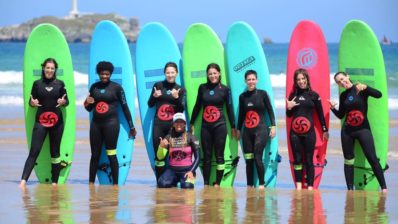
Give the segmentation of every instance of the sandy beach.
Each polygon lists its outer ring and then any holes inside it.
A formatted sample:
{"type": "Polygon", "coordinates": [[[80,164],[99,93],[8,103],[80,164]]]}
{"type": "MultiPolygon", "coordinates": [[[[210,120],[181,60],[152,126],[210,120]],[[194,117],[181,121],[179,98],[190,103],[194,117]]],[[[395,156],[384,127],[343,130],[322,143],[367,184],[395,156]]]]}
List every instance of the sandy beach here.
{"type": "MultiPolygon", "coordinates": [[[[125,186],[117,188],[106,186],[88,187],[88,166],[90,155],[88,136],[89,120],[81,119],[77,120],[76,148],[72,168],[67,184],[55,188],[38,183],[33,172],[25,192],[19,189],[18,185],[24,162],[28,153],[26,144],[23,119],[14,118],[0,120],[0,148],[3,160],[0,164],[0,177],[1,195],[0,209],[1,223],[108,223],[267,223],[394,223],[398,218],[395,212],[398,207],[394,199],[398,197],[398,160],[392,153],[387,161],[391,168],[385,173],[389,191],[386,195],[376,192],[346,192],[343,171],[343,162],[339,138],[338,121],[331,121],[330,130],[331,135],[327,156],[328,164],[324,171],[319,191],[310,192],[305,190],[300,192],[294,190],[288,160],[284,122],[279,118],[278,124],[280,151],[282,161],[279,166],[276,189],[267,189],[263,192],[246,188],[245,168],[243,160],[239,164],[234,187],[229,189],[204,188],[201,174],[198,172],[197,185],[195,190],[165,189],[156,189],[153,175],[147,157],[140,130],[136,141],[130,173],[125,186]]],[[[390,146],[397,146],[397,137],[390,137],[390,146]]],[[[390,121],[390,128],[397,128],[398,122],[390,121]]]]}

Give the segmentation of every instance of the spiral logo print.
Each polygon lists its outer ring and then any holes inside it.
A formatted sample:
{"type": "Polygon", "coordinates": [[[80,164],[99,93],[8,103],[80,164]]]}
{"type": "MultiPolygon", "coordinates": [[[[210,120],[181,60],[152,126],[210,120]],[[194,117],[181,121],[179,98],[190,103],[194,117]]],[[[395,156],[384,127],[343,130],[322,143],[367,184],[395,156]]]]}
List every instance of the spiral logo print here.
{"type": "Polygon", "coordinates": [[[301,116],[296,118],[295,118],[292,123],[292,128],[295,133],[300,134],[304,134],[308,132],[311,126],[311,122],[306,118],[301,116]]]}
{"type": "Polygon", "coordinates": [[[203,113],[203,117],[206,122],[212,123],[216,121],[220,118],[220,112],[216,107],[212,106],[207,106],[204,111],[203,113]]]}
{"type": "Polygon", "coordinates": [[[347,123],[351,126],[355,127],[359,126],[363,123],[364,119],[364,117],[361,111],[357,110],[352,110],[354,111],[350,111],[347,115],[347,123]]]}
{"type": "Polygon", "coordinates": [[[157,115],[161,121],[162,120],[165,121],[172,120],[174,113],[174,109],[171,105],[167,104],[163,104],[163,105],[159,107],[157,114],[157,115]]]}
{"type": "Polygon", "coordinates": [[[97,103],[96,108],[96,112],[100,114],[104,114],[104,113],[108,112],[109,108],[109,106],[106,102],[100,101],[102,102],[97,103]]]}
{"type": "Polygon", "coordinates": [[[317,63],[317,53],[311,48],[304,48],[300,50],[297,55],[296,60],[297,65],[298,65],[302,68],[310,68],[314,67],[317,63]]]}
{"type": "Polygon", "coordinates": [[[51,112],[45,112],[40,115],[39,120],[40,124],[44,126],[45,127],[52,127],[56,124],[58,120],[58,116],[55,113],[51,112]]]}
{"type": "Polygon", "coordinates": [[[253,111],[249,111],[246,113],[245,120],[245,127],[249,128],[253,128],[257,127],[260,121],[260,118],[257,112],[253,111]]]}

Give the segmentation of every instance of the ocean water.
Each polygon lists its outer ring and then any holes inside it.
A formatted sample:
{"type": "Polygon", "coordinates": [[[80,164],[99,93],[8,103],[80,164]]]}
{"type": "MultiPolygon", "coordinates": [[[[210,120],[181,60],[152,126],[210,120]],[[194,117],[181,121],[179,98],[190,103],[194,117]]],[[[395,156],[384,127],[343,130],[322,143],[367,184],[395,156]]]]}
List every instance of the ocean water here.
{"type": "MultiPolygon", "coordinates": [[[[0,108],[9,107],[23,107],[22,88],[23,62],[25,43],[0,43],[0,108]]],[[[277,114],[282,116],[285,104],[285,87],[288,44],[269,44],[263,46],[267,60],[271,76],[277,110],[277,114]]],[[[78,106],[82,105],[82,102],[86,96],[88,89],[87,84],[88,80],[87,76],[89,60],[89,44],[85,43],[71,43],[70,46],[75,73],[76,93],[77,98],[76,102],[78,106]]],[[[398,45],[395,44],[387,46],[382,46],[386,70],[389,89],[389,105],[391,118],[398,118],[398,45]]],[[[328,44],[330,66],[331,98],[337,100],[337,87],[334,83],[333,78],[333,74],[337,71],[338,45],[337,43],[328,44]]],[[[135,44],[130,44],[130,49],[132,53],[132,58],[134,62],[135,44]]],[[[9,116],[20,116],[18,114],[9,114],[9,116]]],[[[180,44],[180,49],[182,49],[182,44],[180,44]]]]}

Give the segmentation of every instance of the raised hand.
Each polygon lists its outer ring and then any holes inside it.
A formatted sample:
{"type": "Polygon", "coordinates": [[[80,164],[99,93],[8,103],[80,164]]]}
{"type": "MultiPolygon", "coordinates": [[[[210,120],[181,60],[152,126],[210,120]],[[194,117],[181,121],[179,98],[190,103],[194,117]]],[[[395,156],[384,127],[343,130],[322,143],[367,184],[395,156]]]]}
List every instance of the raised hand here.
{"type": "Polygon", "coordinates": [[[160,97],[162,95],[161,90],[157,90],[156,86],[155,88],[154,86],[154,91],[153,96],[156,98],[160,97]]]}
{"type": "Polygon", "coordinates": [[[57,100],[58,105],[57,103],[56,107],[59,107],[66,104],[66,100],[65,99],[66,95],[65,93],[62,97],[57,100]]]}
{"type": "Polygon", "coordinates": [[[330,109],[335,109],[335,108],[337,104],[336,102],[329,100],[328,100],[330,107],[330,109]]]}
{"type": "Polygon", "coordinates": [[[88,94],[85,101],[87,104],[93,104],[95,101],[93,97],[92,98],[89,92],[88,94]]]}
{"type": "Polygon", "coordinates": [[[169,144],[169,142],[165,137],[164,139],[160,137],[159,140],[160,138],[160,142],[159,146],[163,148],[167,148],[169,144]]]}
{"type": "Polygon", "coordinates": [[[286,98],[287,108],[289,110],[290,110],[294,107],[298,105],[300,105],[300,104],[295,102],[296,96],[290,101],[286,98]]]}
{"type": "Polygon", "coordinates": [[[366,89],[368,87],[366,86],[368,85],[362,84],[358,82],[355,87],[356,87],[356,91],[357,95],[362,91],[366,89]]]}
{"type": "Polygon", "coordinates": [[[35,107],[39,107],[42,106],[39,102],[39,100],[38,99],[34,99],[32,95],[30,95],[30,98],[31,102],[30,101],[31,106],[35,107]]]}
{"type": "Polygon", "coordinates": [[[181,89],[175,90],[177,89],[174,89],[171,91],[173,98],[178,99],[179,97],[179,93],[181,89]]]}

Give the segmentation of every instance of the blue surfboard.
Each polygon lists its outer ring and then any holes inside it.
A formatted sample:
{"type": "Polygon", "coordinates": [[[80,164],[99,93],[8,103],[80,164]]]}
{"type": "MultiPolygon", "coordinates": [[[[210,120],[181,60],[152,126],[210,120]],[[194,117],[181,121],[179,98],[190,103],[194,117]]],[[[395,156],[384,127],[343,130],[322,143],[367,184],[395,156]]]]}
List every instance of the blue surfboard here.
{"type": "MultiPolygon", "coordinates": [[[[123,88],[125,92],[128,105],[133,119],[135,118],[135,111],[134,103],[135,95],[133,75],[133,69],[130,51],[126,38],[118,26],[114,23],[110,21],[105,20],[98,23],[94,30],[90,47],[89,78],[89,87],[99,80],[98,74],[96,72],[96,66],[99,61],[110,61],[114,66],[115,68],[110,80],[119,83],[123,88]]],[[[119,106],[118,111],[120,126],[120,130],[117,145],[117,156],[119,164],[119,185],[123,185],[127,179],[132,157],[134,140],[129,138],[129,126],[121,107],[119,106]]],[[[99,167],[97,174],[100,184],[112,184],[111,172],[108,159],[106,154],[105,147],[103,147],[101,153],[99,167]]]]}
{"type": "MultiPolygon", "coordinates": [[[[228,75],[228,81],[231,89],[235,119],[238,120],[239,98],[240,94],[246,91],[246,87],[244,75],[246,71],[251,69],[256,71],[258,74],[258,79],[257,88],[267,91],[275,114],[275,106],[271,82],[266,58],[261,44],[256,33],[251,26],[243,22],[235,22],[229,29],[227,36],[226,48],[225,52],[226,56],[228,75]]],[[[273,138],[268,140],[263,156],[263,160],[265,171],[265,187],[275,187],[277,174],[278,161],[280,160],[278,154],[278,139],[277,135],[273,138]]],[[[254,174],[255,185],[258,186],[258,180],[257,171],[254,174]]],[[[268,114],[266,114],[266,120],[267,126],[271,126],[268,114]]]]}
{"type": "Polygon", "coordinates": [[[175,62],[178,66],[179,73],[175,82],[181,85],[182,70],[181,63],[181,54],[177,44],[173,36],[165,26],[159,23],[155,22],[146,24],[141,30],[137,40],[135,58],[136,78],[138,98],[142,127],[146,148],[152,169],[154,169],[154,151],[152,141],[152,131],[155,112],[155,107],[149,108],[147,103],[151,93],[154,83],[161,81],[165,79],[164,71],[164,67],[167,62],[175,62]]]}

